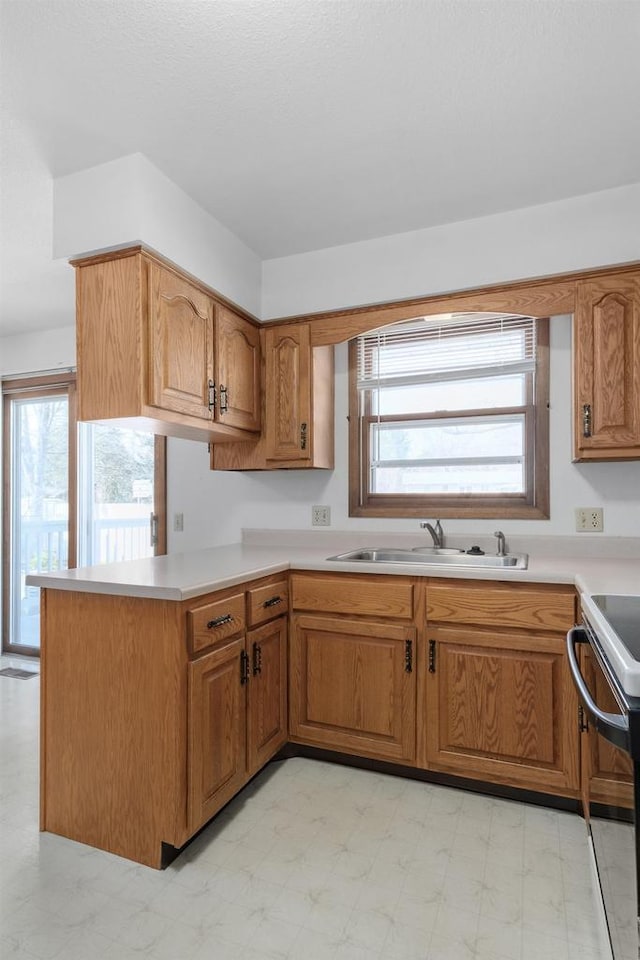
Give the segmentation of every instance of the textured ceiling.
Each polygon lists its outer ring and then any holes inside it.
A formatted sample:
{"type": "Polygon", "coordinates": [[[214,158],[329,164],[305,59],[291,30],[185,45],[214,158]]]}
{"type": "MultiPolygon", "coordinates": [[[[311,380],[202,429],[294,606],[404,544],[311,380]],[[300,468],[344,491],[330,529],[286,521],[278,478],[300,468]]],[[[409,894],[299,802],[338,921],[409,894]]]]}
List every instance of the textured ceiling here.
{"type": "Polygon", "coordinates": [[[51,235],[50,213],[34,208],[46,200],[48,178],[140,151],[261,256],[267,258],[484,215],[622,185],[640,179],[640,3],[495,0],[234,0],[2,0],[3,265],[18,281],[31,256],[42,261],[51,235]]]}

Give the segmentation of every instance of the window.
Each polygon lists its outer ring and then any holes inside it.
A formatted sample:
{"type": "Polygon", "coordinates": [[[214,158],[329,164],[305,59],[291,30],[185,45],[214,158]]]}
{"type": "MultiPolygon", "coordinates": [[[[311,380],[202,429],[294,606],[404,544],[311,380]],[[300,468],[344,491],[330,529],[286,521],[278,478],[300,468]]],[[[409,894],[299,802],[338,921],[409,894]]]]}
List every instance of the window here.
{"type": "Polygon", "coordinates": [[[34,655],[39,649],[39,589],[25,585],[26,574],[50,572],[76,566],[76,557],[82,565],[137,558],[165,552],[165,439],[104,424],[77,424],[75,413],[75,377],[72,373],[4,381],[2,387],[4,412],[3,433],[4,508],[3,513],[3,650],[34,655]]]}
{"type": "Polygon", "coordinates": [[[350,341],[350,516],[407,517],[417,516],[523,518],[537,519],[548,517],[548,320],[485,314],[422,318],[393,324],[350,341]]]}

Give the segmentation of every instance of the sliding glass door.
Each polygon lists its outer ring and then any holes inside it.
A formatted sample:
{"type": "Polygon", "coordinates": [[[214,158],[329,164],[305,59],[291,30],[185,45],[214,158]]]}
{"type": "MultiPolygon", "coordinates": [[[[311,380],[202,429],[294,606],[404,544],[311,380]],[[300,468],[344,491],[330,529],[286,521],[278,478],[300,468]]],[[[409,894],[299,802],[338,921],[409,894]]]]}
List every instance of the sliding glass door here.
{"type": "Polygon", "coordinates": [[[8,652],[37,654],[39,650],[39,588],[26,586],[25,579],[29,573],[50,572],[85,565],[142,558],[166,551],[165,498],[165,439],[116,427],[94,424],[77,424],[75,416],[75,382],[72,375],[54,377],[3,383],[3,649],[8,652]]]}
{"type": "Polygon", "coordinates": [[[73,459],[70,455],[70,398],[69,385],[44,387],[14,393],[5,399],[4,436],[5,503],[4,520],[4,601],[3,605],[6,647],[17,652],[29,652],[39,647],[39,589],[25,585],[26,574],[63,570],[75,564],[70,506],[73,484],[72,471],[73,459]]]}

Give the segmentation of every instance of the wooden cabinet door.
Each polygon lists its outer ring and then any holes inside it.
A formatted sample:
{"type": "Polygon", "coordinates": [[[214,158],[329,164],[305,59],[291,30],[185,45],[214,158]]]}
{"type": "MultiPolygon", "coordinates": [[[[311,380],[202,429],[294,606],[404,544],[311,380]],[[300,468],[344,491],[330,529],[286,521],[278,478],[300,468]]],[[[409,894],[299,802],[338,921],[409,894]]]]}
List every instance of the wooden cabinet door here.
{"type": "Polygon", "coordinates": [[[194,831],[220,809],[246,783],[246,687],[241,682],[241,657],[245,651],[245,640],[243,636],[188,664],[188,815],[190,832],[194,831]]]}
{"type": "Polygon", "coordinates": [[[216,415],[218,420],[228,425],[249,431],[259,431],[261,420],[260,334],[259,329],[244,318],[222,306],[217,309],[216,326],[216,344],[218,399],[216,415]]]}
{"type": "Polygon", "coordinates": [[[338,751],[382,759],[409,762],[415,759],[415,627],[372,621],[331,618],[309,615],[294,615],[291,635],[290,668],[290,727],[291,739],[338,751]]]}
{"type": "MultiPolygon", "coordinates": [[[[629,756],[599,735],[593,724],[587,723],[582,735],[582,772],[585,801],[630,808],[633,806],[633,777],[632,762],[629,756]]],[[[619,713],[620,709],[599,665],[592,653],[584,646],[581,651],[581,668],[586,682],[598,706],[606,712],[619,713]]]]}
{"type": "Polygon", "coordinates": [[[561,795],[577,796],[579,785],[579,745],[577,699],[565,658],[563,638],[540,634],[486,632],[478,628],[430,626],[427,634],[429,647],[424,658],[426,662],[426,768],[561,795]]]}
{"type": "Polygon", "coordinates": [[[265,330],[266,410],[266,459],[286,461],[306,461],[312,459],[311,362],[310,332],[308,324],[293,324],[265,330]]]}
{"type": "Polygon", "coordinates": [[[250,678],[248,689],[247,731],[247,768],[250,776],[256,772],[269,761],[287,741],[287,617],[282,617],[247,633],[247,651],[249,656],[250,678]]]}
{"type": "Polygon", "coordinates": [[[578,281],[573,331],[574,369],[574,430],[576,459],[640,458],[640,277],[632,275],[578,281]]]}
{"type": "Polygon", "coordinates": [[[210,387],[213,383],[213,303],[207,295],[187,280],[152,262],[149,267],[149,402],[152,406],[204,419],[211,420],[213,415],[210,405],[210,387]]]}

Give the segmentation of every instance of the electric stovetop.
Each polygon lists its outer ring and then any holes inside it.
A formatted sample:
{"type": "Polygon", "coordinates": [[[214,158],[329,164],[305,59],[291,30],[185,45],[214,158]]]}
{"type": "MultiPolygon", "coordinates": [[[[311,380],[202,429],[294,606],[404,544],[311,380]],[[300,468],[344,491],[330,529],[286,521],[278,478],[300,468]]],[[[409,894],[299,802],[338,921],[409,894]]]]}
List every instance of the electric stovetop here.
{"type": "Polygon", "coordinates": [[[592,628],[596,635],[608,662],[622,689],[629,696],[635,698],[640,697],[640,596],[606,595],[583,596],[581,602],[584,617],[592,628]]]}

